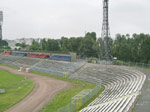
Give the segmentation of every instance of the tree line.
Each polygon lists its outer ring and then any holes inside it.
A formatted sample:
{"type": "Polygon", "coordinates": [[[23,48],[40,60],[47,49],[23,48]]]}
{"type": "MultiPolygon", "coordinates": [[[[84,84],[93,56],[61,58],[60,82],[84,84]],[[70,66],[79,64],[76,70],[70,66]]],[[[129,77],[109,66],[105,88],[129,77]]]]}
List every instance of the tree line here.
{"type": "Polygon", "coordinates": [[[71,52],[75,52],[79,55],[83,57],[98,57],[99,51],[99,44],[97,40],[96,33],[94,32],[90,33],[88,33],[83,37],[73,37],[69,38],[67,37],[63,37],[60,39],[51,39],[45,40],[47,39],[42,39],[40,43],[35,41],[33,41],[31,47],[30,45],[30,50],[47,51],[58,51],[71,52]]]}
{"type": "MultiPolygon", "coordinates": [[[[93,57],[100,58],[104,56],[104,40],[106,39],[98,38],[97,37],[95,32],[89,32],[83,37],[70,37],[72,38],[63,37],[60,39],[51,39],[45,40],[47,39],[42,39],[40,43],[33,41],[32,45],[30,46],[30,50],[52,51],[60,51],[71,52],[75,52],[82,57],[93,57]]],[[[130,61],[146,63],[150,63],[150,35],[148,34],[144,34],[140,33],[142,34],[133,34],[131,37],[129,34],[125,35],[117,34],[115,39],[109,38],[109,43],[111,51],[113,57],[117,57],[117,59],[125,61],[130,61]]]]}
{"type": "Polygon", "coordinates": [[[10,47],[8,45],[7,41],[3,40],[1,40],[0,43],[0,52],[3,52],[3,49],[10,49],[10,47]]]}
{"type": "MultiPolygon", "coordinates": [[[[104,40],[107,38],[102,39],[103,38],[97,38],[96,33],[94,32],[89,32],[83,37],[73,37],[67,38],[69,37],[63,37],[60,39],[47,39],[49,40],[43,39],[39,42],[33,41],[31,46],[24,44],[26,43],[17,43],[16,46],[20,46],[20,47],[24,48],[28,47],[28,50],[37,51],[49,51],[72,52],[76,52],[78,56],[83,57],[90,57],[103,58],[104,56],[105,49],[104,40]]],[[[116,57],[118,60],[129,61],[145,63],[150,63],[150,35],[141,33],[142,34],[133,34],[131,37],[129,34],[125,35],[117,34],[115,38],[116,39],[108,38],[107,37],[110,47],[112,57],[116,57]]],[[[3,40],[2,43],[1,49],[5,48],[7,49],[9,48],[10,49],[7,42],[3,40]]]]}
{"type": "Polygon", "coordinates": [[[146,63],[150,63],[150,35],[148,34],[133,34],[130,38],[130,35],[126,34],[128,35],[117,35],[115,41],[114,39],[112,48],[113,54],[113,56],[117,57],[119,60],[128,61],[139,62],[146,63]]]}

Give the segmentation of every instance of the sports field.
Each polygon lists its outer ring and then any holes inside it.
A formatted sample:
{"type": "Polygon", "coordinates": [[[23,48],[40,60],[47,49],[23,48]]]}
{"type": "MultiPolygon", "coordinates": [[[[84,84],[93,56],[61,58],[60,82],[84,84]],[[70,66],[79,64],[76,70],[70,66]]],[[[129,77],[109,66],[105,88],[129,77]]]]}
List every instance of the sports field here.
{"type": "MultiPolygon", "coordinates": [[[[108,109],[104,107],[109,107],[109,110],[107,112],[115,110],[117,111],[120,110],[124,110],[129,111],[127,110],[132,109],[133,104],[132,104],[137,98],[140,92],[145,81],[146,77],[142,72],[134,70],[135,69],[123,66],[107,65],[108,66],[101,64],[85,64],[84,66],[77,70],[76,71],[76,72],[69,76],[49,75],[51,74],[40,72],[34,71],[34,69],[31,69],[30,73],[23,72],[19,72],[15,69],[10,66],[11,67],[5,67],[8,65],[2,66],[0,66],[0,69],[29,78],[30,79],[35,83],[35,87],[31,93],[24,99],[6,111],[4,112],[39,112],[37,111],[44,112],[55,112],[57,109],[62,110],[69,109],[70,111],[70,105],[62,109],[60,109],[60,108],[69,104],[72,98],[83,90],[86,89],[91,89],[95,87],[95,84],[89,82],[97,82],[97,85],[102,79],[102,85],[106,87],[105,88],[104,92],[100,95],[99,94],[103,91],[103,87],[101,88],[102,90],[89,102],[81,107],[77,108],[78,106],[79,105],[75,106],[76,110],[82,112],[91,111],[95,112],[95,109],[100,111],[103,110],[103,106],[106,110],[108,109]],[[77,81],[79,80],[85,80],[83,81],[77,81]],[[63,85],[66,85],[65,88],[63,85]],[[88,82],[84,82],[84,81],[88,81],[88,82]],[[62,88],[59,87],[63,86],[62,88]],[[117,107],[115,106],[120,105],[117,107]],[[78,79],[76,80],[73,79],[78,79]],[[111,105],[109,104],[112,103],[111,105]],[[82,109],[81,111],[79,110],[82,109]]],[[[55,68],[55,69],[51,66],[46,65],[48,66],[45,66],[43,60],[40,61],[41,69],[43,66],[45,71],[47,67],[51,67],[51,70],[58,71],[68,70],[69,72],[68,65],[67,67],[65,62],[60,66],[50,61],[45,63],[53,64],[55,68]],[[59,69],[59,68],[63,68],[63,69],[59,69]]],[[[70,63],[69,62],[69,66],[73,66],[74,64],[75,63],[70,63]]],[[[58,63],[57,60],[55,63],[58,63]]],[[[74,68],[73,71],[75,71],[74,68]]]]}
{"type": "MultiPolygon", "coordinates": [[[[50,103],[44,107],[41,111],[43,111],[44,108],[44,111],[55,111],[59,108],[66,105],[67,104],[71,101],[72,97],[79,93],[81,91],[85,89],[91,89],[95,87],[95,84],[90,83],[81,81],[79,81],[67,78],[68,77],[63,77],[55,76],[43,73],[33,71],[35,72],[32,73],[38,74],[40,74],[35,76],[39,77],[48,76],[47,78],[49,79],[48,77],[53,77],[53,78],[61,80],[72,83],[72,86],[69,88],[62,91],[58,94],[56,96],[51,102],[50,100],[50,103]],[[38,76],[40,75],[44,75],[42,76],[38,76]]],[[[8,71],[13,72],[12,70],[16,71],[15,73],[17,73],[18,75],[17,71],[15,69],[13,69],[6,67],[2,67],[1,65],[1,68],[5,70],[10,70],[8,71]]],[[[5,81],[6,80],[12,77],[14,78],[14,76],[17,77],[21,78],[19,77],[21,76],[16,75],[12,74],[14,75],[7,75],[9,76],[5,77],[5,81]]],[[[100,91],[98,95],[103,91],[104,88],[102,88],[102,91],[100,91]]],[[[8,112],[10,109],[10,111],[14,108],[10,108],[9,110],[8,108],[8,112]]],[[[5,72],[5,73],[10,74],[12,73],[5,72]]],[[[14,106],[12,107],[16,107],[16,108],[20,106],[14,106]]],[[[16,85],[16,89],[17,88],[16,84],[15,86],[14,84],[14,89],[16,85]]],[[[10,99],[4,99],[8,101],[10,99]]],[[[14,98],[16,97],[18,96],[14,96],[14,98]]],[[[87,104],[89,103],[91,102],[87,102],[87,104]]],[[[24,79],[25,78],[21,77],[22,78],[24,79]]],[[[50,84],[49,84],[47,85],[52,85],[50,84]]],[[[33,92],[32,90],[31,94],[33,92]]],[[[10,104],[9,108],[11,106],[10,104]]],[[[18,73],[20,74],[22,73],[18,73]]],[[[6,76],[5,74],[4,76],[6,76]]],[[[19,83],[18,85],[20,85],[19,83]]],[[[1,76],[2,78],[2,75],[1,76]]]]}
{"type": "Polygon", "coordinates": [[[0,89],[5,89],[6,92],[4,94],[0,94],[0,112],[4,111],[5,110],[15,104],[21,100],[31,92],[34,86],[34,83],[30,80],[21,76],[16,75],[2,70],[0,70],[0,89]]]}

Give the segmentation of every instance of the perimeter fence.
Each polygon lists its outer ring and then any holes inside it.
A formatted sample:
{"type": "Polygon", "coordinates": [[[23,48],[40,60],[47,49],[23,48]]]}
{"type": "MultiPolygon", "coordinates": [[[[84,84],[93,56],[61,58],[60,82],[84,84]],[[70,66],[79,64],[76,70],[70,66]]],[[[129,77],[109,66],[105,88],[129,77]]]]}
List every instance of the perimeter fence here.
{"type": "Polygon", "coordinates": [[[141,63],[137,62],[133,62],[127,61],[129,62],[125,62],[129,64],[129,66],[136,66],[146,68],[150,68],[150,64],[141,63]]]}
{"type": "Polygon", "coordinates": [[[63,107],[62,107],[55,111],[56,112],[75,112],[79,110],[89,101],[97,95],[101,88],[101,85],[97,85],[96,87],[88,92],[78,96],[77,94],[78,97],[76,97],[72,98],[71,102],[67,105],[63,107]]]}
{"type": "Polygon", "coordinates": [[[112,64],[119,65],[132,66],[134,66],[146,68],[150,68],[150,64],[142,63],[136,62],[126,61],[122,61],[116,60],[112,62],[114,63],[112,64]]]}

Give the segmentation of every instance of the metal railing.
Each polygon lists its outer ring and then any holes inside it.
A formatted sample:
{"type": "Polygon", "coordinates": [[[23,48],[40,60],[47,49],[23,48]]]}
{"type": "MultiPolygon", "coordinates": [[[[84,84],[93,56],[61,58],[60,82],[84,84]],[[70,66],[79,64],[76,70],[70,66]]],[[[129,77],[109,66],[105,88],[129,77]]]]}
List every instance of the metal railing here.
{"type": "Polygon", "coordinates": [[[137,62],[131,62],[129,61],[124,63],[128,63],[130,67],[131,66],[135,66],[147,68],[150,68],[150,64],[141,63],[137,62]]]}
{"type": "Polygon", "coordinates": [[[74,98],[72,98],[71,102],[67,105],[58,109],[58,110],[55,111],[58,112],[75,112],[81,109],[81,107],[82,107],[89,101],[97,95],[101,88],[101,85],[97,85],[95,88],[88,92],[88,94],[86,94],[80,97],[74,98]]]}
{"type": "MultiPolygon", "coordinates": [[[[137,62],[125,61],[119,61],[121,62],[115,65],[121,65],[130,66],[134,66],[146,68],[150,68],[150,64],[142,63],[137,62]]],[[[114,62],[114,64],[115,64],[115,63],[114,62]]]]}

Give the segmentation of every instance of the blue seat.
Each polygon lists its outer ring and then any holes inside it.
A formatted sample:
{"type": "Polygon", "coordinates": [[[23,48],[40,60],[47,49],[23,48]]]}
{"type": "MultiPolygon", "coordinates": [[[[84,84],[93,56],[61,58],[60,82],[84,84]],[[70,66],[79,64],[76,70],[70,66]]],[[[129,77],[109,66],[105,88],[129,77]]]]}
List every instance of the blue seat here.
{"type": "Polygon", "coordinates": [[[50,57],[50,59],[57,60],[59,59],[59,56],[58,55],[54,55],[50,57]]]}
{"type": "Polygon", "coordinates": [[[66,61],[71,61],[71,56],[62,56],[61,60],[66,61]]]}
{"type": "Polygon", "coordinates": [[[19,54],[15,52],[12,52],[11,55],[16,56],[19,54]]]}
{"type": "Polygon", "coordinates": [[[67,61],[71,61],[71,56],[62,56],[58,55],[54,55],[50,57],[50,59],[55,60],[67,61]]]}
{"type": "Polygon", "coordinates": [[[18,56],[27,56],[27,53],[18,53],[18,56]]]}

